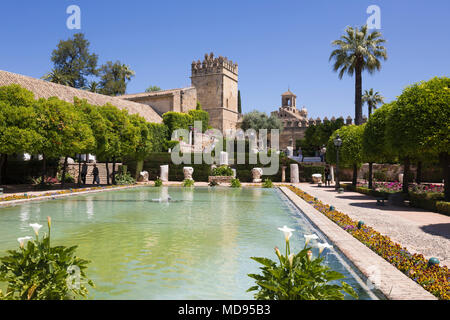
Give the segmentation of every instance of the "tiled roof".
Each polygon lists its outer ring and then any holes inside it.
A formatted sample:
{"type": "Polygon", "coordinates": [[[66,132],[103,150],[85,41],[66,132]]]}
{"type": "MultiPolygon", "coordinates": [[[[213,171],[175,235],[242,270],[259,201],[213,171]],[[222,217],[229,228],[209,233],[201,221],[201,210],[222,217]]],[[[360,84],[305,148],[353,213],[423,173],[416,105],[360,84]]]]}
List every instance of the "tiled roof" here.
{"type": "Polygon", "coordinates": [[[118,98],[123,99],[133,99],[138,98],[153,97],[158,96],[171,95],[176,92],[181,91],[189,90],[191,89],[195,89],[195,87],[189,87],[185,88],[173,89],[148,92],[132,94],[129,94],[118,96],[118,98]]]}
{"type": "Polygon", "coordinates": [[[283,96],[295,96],[296,98],[296,95],[289,90],[287,91],[286,92],[281,95],[283,96]]]}
{"type": "Polygon", "coordinates": [[[108,96],[91,92],[53,83],[43,80],[0,70],[0,86],[3,86],[13,84],[17,84],[34,93],[36,99],[55,96],[62,100],[73,103],[75,97],[82,99],[86,99],[89,104],[100,106],[109,103],[121,109],[125,109],[132,114],[138,114],[145,118],[147,121],[152,122],[161,123],[162,119],[155,111],[153,108],[147,105],[134,102],[115,97],[108,96]]]}

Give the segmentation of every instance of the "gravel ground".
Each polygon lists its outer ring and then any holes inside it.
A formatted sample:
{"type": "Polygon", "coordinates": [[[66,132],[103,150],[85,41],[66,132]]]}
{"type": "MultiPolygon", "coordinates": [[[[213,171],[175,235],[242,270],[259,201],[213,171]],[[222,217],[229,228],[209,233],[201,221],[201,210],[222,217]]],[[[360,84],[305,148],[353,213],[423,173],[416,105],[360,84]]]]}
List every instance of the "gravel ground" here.
{"type": "Polygon", "coordinates": [[[404,246],[412,253],[422,253],[426,258],[437,257],[440,261],[442,265],[450,266],[450,217],[444,215],[415,208],[393,206],[387,203],[383,206],[376,206],[376,200],[372,197],[354,192],[345,191],[342,195],[335,192],[333,187],[319,187],[315,184],[301,183],[296,185],[309,194],[318,198],[323,202],[327,204],[334,205],[336,209],[348,215],[355,220],[363,220],[365,223],[381,233],[388,236],[394,241],[404,246]]]}

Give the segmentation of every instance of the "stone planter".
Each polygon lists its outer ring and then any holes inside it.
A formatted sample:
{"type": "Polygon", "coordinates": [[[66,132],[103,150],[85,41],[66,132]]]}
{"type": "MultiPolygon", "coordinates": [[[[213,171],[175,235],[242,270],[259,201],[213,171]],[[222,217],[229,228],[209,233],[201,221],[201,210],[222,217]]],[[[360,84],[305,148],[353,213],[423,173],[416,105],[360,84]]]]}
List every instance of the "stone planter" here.
{"type": "Polygon", "coordinates": [[[231,180],[234,178],[231,176],[210,176],[209,175],[208,180],[209,183],[214,181],[215,182],[219,185],[222,184],[231,184],[231,180]]]}
{"type": "Polygon", "coordinates": [[[390,205],[399,206],[404,206],[405,195],[403,193],[399,192],[397,193],[392,193],[388,195],[388,202],[390,205]]]}

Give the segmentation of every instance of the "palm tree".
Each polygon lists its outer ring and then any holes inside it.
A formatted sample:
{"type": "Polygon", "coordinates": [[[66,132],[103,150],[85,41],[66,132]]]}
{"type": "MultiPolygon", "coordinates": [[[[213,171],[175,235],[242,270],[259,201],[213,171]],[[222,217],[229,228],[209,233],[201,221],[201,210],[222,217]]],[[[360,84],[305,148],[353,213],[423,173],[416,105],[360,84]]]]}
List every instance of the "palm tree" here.
{"type": "Polygon", "coordinates": [[[384,97],[381,96],[379,92],[374,92],[373,88],[369,89],[371,90],[365,90],[364,94],[362,97],[362,101],[363,103],[367,103],[368,107],[368,116],[370,117],[371,114],[373,109],[376,109],[378,104],[383,103],[384,103],[384,97]]]}
{"type": "Polygon", "coordinates": [[[346,72],[351,76],[355,75],[355,124],[362,124],[362,72],[366,70],[371,74],[381,69],[381,64],[379,58],[386,60],[387,56],[386,48],[381,44],[387,41],[381,38],[381,33],[377,31],[369,33],[367,25],[363,25],[360,29],[351,27],[347,27],[346,32],[340,39],[332,42],[333,46],[337,47],[331,54],[329,60],[335,59],[333,68],[335,72],[339,71],[340,80],[346,72]]]}
{"type": "Polygon", "coordinates": [[[41,79],[54,83],[55,83],[68,86],[73,86],[73,82],[68,75],[64,74],[64,73],[57,69],[52,69],[49,73],[45,74],[41,79]]]}

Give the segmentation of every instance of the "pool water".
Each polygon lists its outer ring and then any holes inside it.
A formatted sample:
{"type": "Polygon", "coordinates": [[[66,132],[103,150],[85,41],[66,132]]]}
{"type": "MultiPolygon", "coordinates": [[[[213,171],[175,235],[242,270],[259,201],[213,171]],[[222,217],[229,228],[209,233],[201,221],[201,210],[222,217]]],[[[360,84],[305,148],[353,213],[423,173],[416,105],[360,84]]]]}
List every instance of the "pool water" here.
{"type": "MultiPolygon", "coordinates": [[[[96,288],[89,288],[89,299],[253,299],[253,294],[245,291],[255,283],[247,274],[259,272],[259,265],[249,258],[253,256],[269,257],[276,261],[274,246],[285,249],[283,233],[276,229],[285,225],[295,229],[291,242],[291,250],[298,252],[304,245],[304,234],[316,233],[323,238],[280,191],[276,189],[248,188],[237,189],[217,187],[213,188],[141,187],[75,196],[56,200],[35,202],[0,209],[0,256],[4,256],[6,250],[18,248],[17,238],[34,234],[29,224],[37,222],[45,226],[40,231],[46,231],[46,216],[52,216],[52,245],[78,245],[77,255],[91,261],[87,270],[88,276],[95,282],[96,288]],[[168,203],[153,202],[152,199],[166,198],[168,194],[175,201],[168,203]]],[[[346,276],[345,281],[356,289],[361,299],[374,298],[355,273],[335,250],[326,250],[326,263],[346,276]]],[[[319,250],[314,249],[312,254],[317,255],[319,250]]]]}

